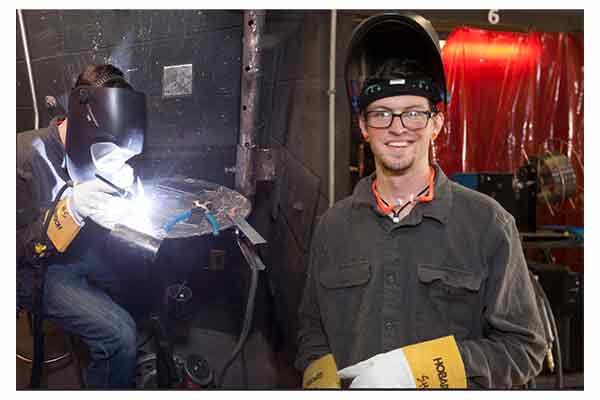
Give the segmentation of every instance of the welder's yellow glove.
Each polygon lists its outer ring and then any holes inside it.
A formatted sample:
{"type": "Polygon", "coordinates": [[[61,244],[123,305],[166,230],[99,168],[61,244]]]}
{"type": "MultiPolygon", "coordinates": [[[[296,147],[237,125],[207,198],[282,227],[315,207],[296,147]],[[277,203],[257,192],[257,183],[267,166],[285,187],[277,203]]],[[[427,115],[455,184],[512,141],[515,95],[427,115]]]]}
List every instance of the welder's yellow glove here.
{"type": "Polygon", "coordinates": [[[64,252],[77,235],[83,225],[83,221],[79,220],[69,209],[66,198],[60,200],[56,207],[54,214],[49,217],[47,213],[45,218],[52,218],[48,225],[47,234],[48,238],[59,252],[64,252]]]}
{"type": "Polygon", "coordinates": [[[417,388],[421,389],[434,388],[466,388],[467,384],[464,366],[457,344],[452,335],[411,345],[385,353],[378,354],[366,360],[340,370],[337,374],[343,379],[353,379],[350,388],[417,388]]]}
{"type": "Polygon", "coordinates": [[[303,388],[308,389],[340,389],[340,380],[337,374],[337,366],[334,358],[332,354],[328,354],[312,362],[305,370],[303,376],[303,388]]]}
{"type": "MultiPolygon", "coordinates": [[[[64,252],[76,236],[83,225],[85,218],[89,218],[98,224],[110,230],[128,214],[131,213],[131,202],[125,199],[120,198],[116,189],[97,178],[77,184],[71,189],[71,195],[60,200],[49,224],[47,233],[50,240],[59,252],[64,252]]],[[[106,177],[118,187],[129,188],[133,183],[134,176],[132,168],[126,165],[116,172],[106,177]]]]}

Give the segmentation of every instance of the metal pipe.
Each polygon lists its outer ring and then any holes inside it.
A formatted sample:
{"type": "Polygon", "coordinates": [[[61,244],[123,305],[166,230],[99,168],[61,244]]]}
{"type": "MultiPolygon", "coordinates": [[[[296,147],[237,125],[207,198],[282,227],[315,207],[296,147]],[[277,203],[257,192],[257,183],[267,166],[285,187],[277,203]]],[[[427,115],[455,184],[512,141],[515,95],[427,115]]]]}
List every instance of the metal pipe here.
{"type": "Polygon", "coordinates": [[[260,90],[262,75],[262,35],[265,19],[265,10],[245,10],[244,17],[243,52],[242,65],[240,126],[239,141],[237,149],[235,184],[238,192],[247,197],[254,196],[256,184],[255,171],[255,163],[257,143],[260,99],[260,90]]]}
{"type": "MultiPolygon", "coordinates": [[[[70,352],[66,352],[59,356],[46,360],[43,361],[44,364],[49,365],[67,358],[68,357],[72,355],[72,353],[70,352]]],[[[16,358],[22,361],[30,364],[33,363],[33,359],[31,359],[25,356],[18,353],[17,352],[16,357],[16,358]]]]}
{"type": "Polygon", "coordinates": [[[120,224],[116,224],[109,234],[109,241],[111,250],[115,253],[145,261],[154,262],[156,258],[162,242],[162,240],[120,224]]]}
{"type": "Polygon", "coordinates": [[[27,69],[30,88],[33,103],[34,113],[34,128],[39,130],[39,112],[37,104],[37,99],[31,64],[30,56],[29,54],[27,37],[25,29],[24,21],[21,8],[17,10],[17,11],[23,45],[26,64],[27,69]]]}
{"type": "Polygon", "coordinates": [[[328,92],[329,98],[329,206],[332,207],[335,201],[335,93],[336,65],[336,39],[337,11],[332,9],[331,13],[330,34],[330,46],[329,69],[329,88],[328,92]]]}

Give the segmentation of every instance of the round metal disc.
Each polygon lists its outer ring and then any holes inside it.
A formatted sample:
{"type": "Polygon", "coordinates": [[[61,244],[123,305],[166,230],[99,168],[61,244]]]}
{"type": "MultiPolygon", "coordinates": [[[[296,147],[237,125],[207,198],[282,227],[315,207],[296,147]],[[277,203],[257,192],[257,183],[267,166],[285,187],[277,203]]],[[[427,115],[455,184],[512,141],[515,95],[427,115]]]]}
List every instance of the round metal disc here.
{"type": "Polygon", "coordinates": [[[148,216],[150,223],[144,230],[146,233],[159,239],[171,239],[205,235],[213,233],[213,226],[199,208],[193,206],[195,202],[208,205],[210,212],[216,219],[219,231],[225,230],[234,225],[229,216],[237,215],[246,218],[251,210],[251,202],[239,193],[224,186],[198,179],[179,177],[173,177],[146,181],[142,181],[144,195],[151,206],[148,216]],[[184,219],[185,213],[195,209],[189,217],[184,219]]]}

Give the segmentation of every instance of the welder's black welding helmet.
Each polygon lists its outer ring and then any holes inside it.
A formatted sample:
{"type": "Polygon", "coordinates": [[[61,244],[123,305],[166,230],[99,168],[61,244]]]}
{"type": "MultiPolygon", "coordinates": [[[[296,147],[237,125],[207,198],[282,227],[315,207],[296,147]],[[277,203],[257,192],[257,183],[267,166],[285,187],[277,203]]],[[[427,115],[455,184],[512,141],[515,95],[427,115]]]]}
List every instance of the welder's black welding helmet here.
{"type": "Polygon", "coordinates": [[[89,86],[78,86],[72,90],[69,100],[66,146],[66,154],[67,168],[72,181],[81,182],[93,178],[97,168],[96,157],[106,160],[112,157],[124,161],[142,152],[146,128],[146,95],[128,88],[89,86]]]}
{"type": "MultiPolygon", "coordinates": [[[[412,13],[387,12],[369,17],[360,23],[354,30],[347,49],[344,74],[347,93],[353,111],[357,113],[365,102],[361,97],[370,85],[370,79],[380,66],[390,59],[413,60],[419,63],[424,73],[432,80],[431,85],[426,82],[408,82],[414,87],[422,87],[428,90],[426,97],[432,99],[434,103],[443,102],[445,110],[447,100],[445,75],[441,55],[438,36],[431,23],[422,16],[412,13]]],[[[393,88],[399,90],[400,85],[393,88]]]]}

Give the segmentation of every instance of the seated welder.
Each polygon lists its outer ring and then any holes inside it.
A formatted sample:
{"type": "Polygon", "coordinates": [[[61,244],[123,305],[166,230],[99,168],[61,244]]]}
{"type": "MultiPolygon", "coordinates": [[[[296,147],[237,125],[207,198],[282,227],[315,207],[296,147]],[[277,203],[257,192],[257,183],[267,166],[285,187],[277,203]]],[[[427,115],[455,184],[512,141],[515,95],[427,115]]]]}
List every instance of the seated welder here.
{"type": "Polygon", "coordinates": [[[452,182],[431,158],[431,145],[442,130],[444,118],[439,106],[446,103],[446,83],[437,35],[428,20],[416,15],[384,14],[369,18],[357,27],[349,46],[346,67],[346,82],[351,96],[357,112],[361,134],[371,148],[375,163],[375,173],[359,181],[350,197],[337,203],[322,216],[313,236],[306,286],[299,312],[299,349],[296,365],[304,374],[303,386],[307,388],[339,388],[342,382],[353,388],[508,388],[526,383],[540,372],[545,351],[544,332],[514,218],[493,199],[452,182]]]}
{"type": "Polygon", "coordinates": [[[111,253],[104,248],[109,230],[129,212],[129,202],[121,195],[134,183],[134,173],[126,161],[142,151],[146,121],[145,95],[134,90],[117,67],[106,65],[88,65],[79,76],[69,98],[67,117],[55,117],[46,128],[17,134],[17,255],[17,304],[32,309],[35,305],[32,300],[35,271],[45,270],[44,285],[38,293],[44,293],[35,311],[68,332],[78,335],[89,346],[90,362],[87,374],[87,387],[133,387],[135,383],[136,345],[136,325],[130,314],[110,297],[121,280],[111,266],[111,253]]]}

